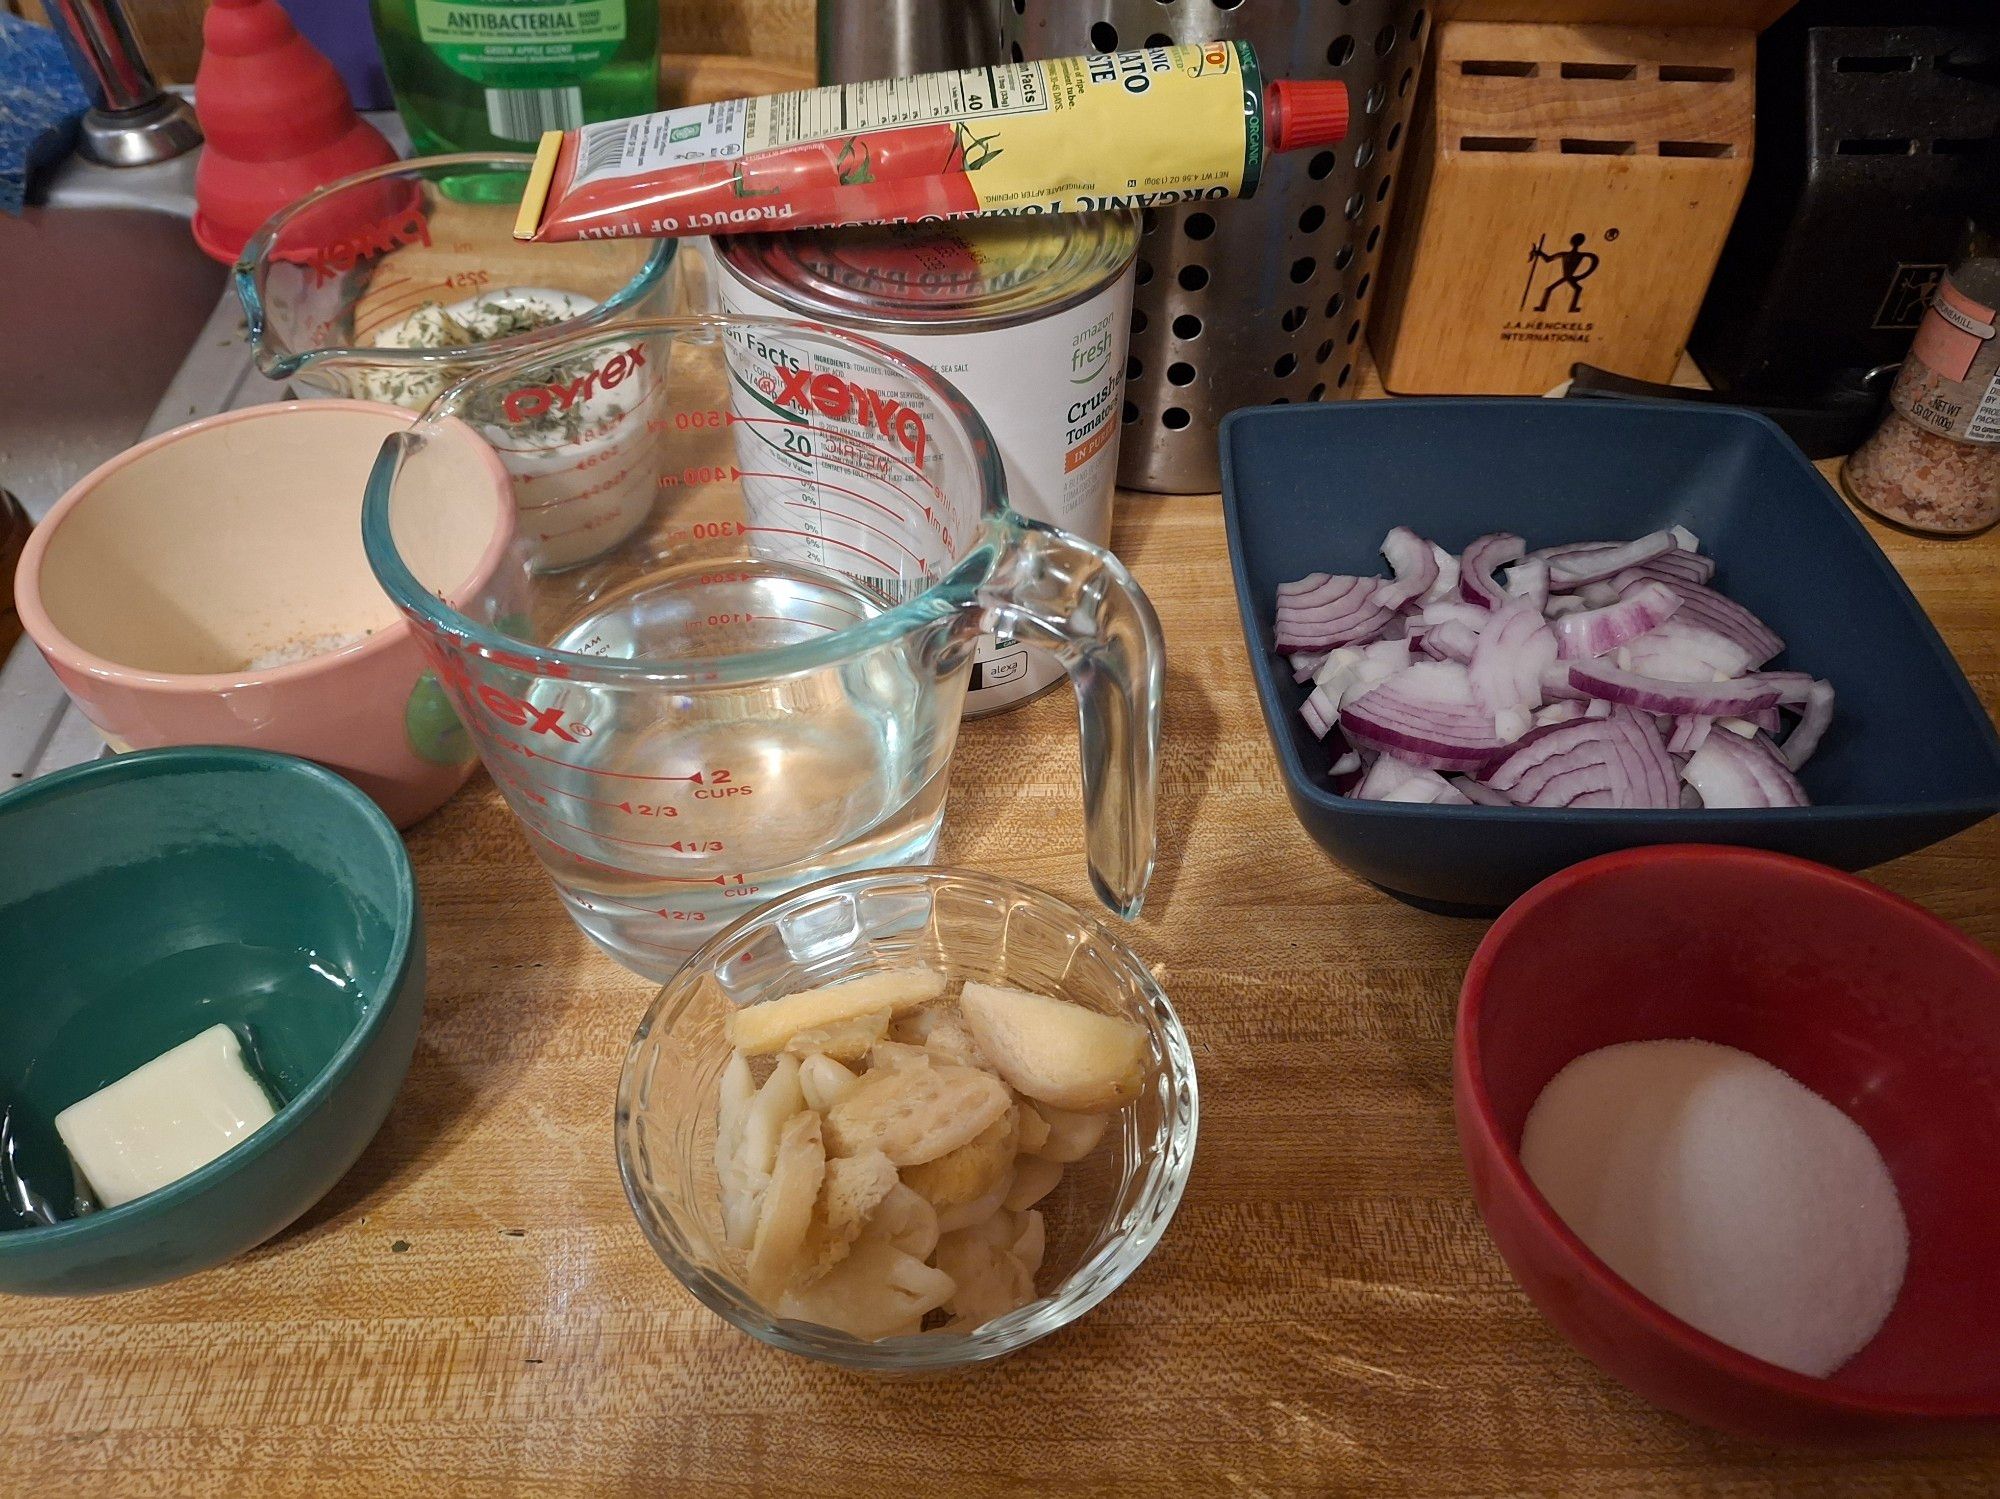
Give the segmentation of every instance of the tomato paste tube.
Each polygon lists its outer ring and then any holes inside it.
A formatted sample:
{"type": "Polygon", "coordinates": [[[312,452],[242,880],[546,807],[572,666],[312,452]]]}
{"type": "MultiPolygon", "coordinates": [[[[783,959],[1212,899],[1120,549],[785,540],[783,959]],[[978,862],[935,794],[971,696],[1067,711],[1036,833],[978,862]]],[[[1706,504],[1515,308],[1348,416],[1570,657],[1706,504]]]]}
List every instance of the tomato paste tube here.
{"type": "Polygon", "coordinates": [[[1249,195],[1255,190],[1265,153],[1332,144],[1347,133],[1348,101],[1344,84],[1328,81],[1263,83],[1254,52],[1246,42],[1212,42],[939,73],[694,106],[544,135],[514,233],[521,240],[672,236],[1010,214],[1088,212],[1249,195]]]}

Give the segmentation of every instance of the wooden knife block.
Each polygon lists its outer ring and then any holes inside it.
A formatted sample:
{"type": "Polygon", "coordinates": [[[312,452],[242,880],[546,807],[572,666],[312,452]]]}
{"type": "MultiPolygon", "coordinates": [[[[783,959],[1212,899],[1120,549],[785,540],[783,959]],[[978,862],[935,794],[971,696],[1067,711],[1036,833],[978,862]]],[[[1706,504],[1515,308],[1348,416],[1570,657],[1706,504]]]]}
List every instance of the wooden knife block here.
{"type": "Polygon", "coordinates": [[[1754,122],[1754,35],[1750,30],[1555,26],[1458,22],[1441,25],[1434,36],[1426,100],[1419,107],[1371,338],[1385,386],[1395,393],[1542,393],[1567,378],[1571,364],[1582,360],[1642,379],[1665,381],[1675,368],[1750,173],[1754,122]]]}

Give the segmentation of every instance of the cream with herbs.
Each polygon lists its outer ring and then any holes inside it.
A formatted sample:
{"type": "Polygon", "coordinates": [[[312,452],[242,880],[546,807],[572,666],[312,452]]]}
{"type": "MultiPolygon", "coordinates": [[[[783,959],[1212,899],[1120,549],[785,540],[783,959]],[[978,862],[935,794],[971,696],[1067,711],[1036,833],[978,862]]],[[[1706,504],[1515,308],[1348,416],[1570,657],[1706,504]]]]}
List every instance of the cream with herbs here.
{"type": "MultiPolygon", "coordinates": [[[[596,557],[627,539],[650,514],[655,477],[638,464],[633,437],[644,426],[632,419],[653,388],[651,380],[620,381],[621,389],[588,381],[589,368],[579,366],[574,375],[588,382],[588,393],[524,416],[517,410],[478,414],[474,419],[512,476],[524,539],[534,548],[539,567],[560,568],[596,557]]],[[[597,305],[589,296],[551,288],[509,287],[449,304],[431,302],[371,334],[370,347],[398,349],[469,348],[572,321],[597,305]]],[[[376,368],[359,375],[367,396],[418,411],[471,370],[465,364],[446,362],[417,369],[376,368]]]]}

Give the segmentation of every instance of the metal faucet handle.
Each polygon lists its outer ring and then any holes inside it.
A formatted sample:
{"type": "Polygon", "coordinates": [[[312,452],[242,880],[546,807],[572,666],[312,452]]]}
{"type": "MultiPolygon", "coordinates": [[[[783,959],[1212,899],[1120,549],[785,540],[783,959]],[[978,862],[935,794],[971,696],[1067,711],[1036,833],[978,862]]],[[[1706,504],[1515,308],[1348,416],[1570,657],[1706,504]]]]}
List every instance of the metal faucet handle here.
{"type": "Polygon", "coordinates": [[[122,167],[153,164],[181,154],[201,143],[202,135],[191,108],[184,100],[161,89],[146,66],[120,0],[48,0],[49,17],[64,44],[79,79],[94,101],[84,118],[79,149],[87,158],[106,165],[122,167]]]}

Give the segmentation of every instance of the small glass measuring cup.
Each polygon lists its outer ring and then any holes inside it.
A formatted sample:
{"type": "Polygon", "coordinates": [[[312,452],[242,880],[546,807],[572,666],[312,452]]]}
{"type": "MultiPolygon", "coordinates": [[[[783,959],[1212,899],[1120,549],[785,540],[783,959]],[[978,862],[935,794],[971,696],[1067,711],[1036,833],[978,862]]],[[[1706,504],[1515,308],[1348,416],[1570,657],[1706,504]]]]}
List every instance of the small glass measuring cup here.
{"type": "Polygon", "coordinates": [[[379,581],[414,624],[484,759],[579,926],[622,964],[663,979],[725,921],[809,882],[860,868],[927,862],[935,846],[973,649],[982,631],[999,631],[1052,651],[1079,695],[1087,859],[1098,895],[1120,915],[1137,915],[1151,874],[1163,648],[1153,608],[1122,565],[1106,551],[1007,509],[1002,469],[983,421],[943,377],[892,349],[815,324],[743,316],[644,320],[564,338],[474,374],[439,397],[411,431],[387,442],[367,487],[363,542],[379,581]],[[451,608],[441,596],[463,580],[427,576],[419,562],[427,529],[447,522],[435,498],[433,431],[451,417],[466,420],[502,453],[513,476],[519,521],[509,557],[480,596],[451,608]],[[576,543],[575,531],[602,526],[620,539],[596,550],[576,543]]]}
{"type": "Polygon", "coordinates": [[[510,233],[532,156],[514,153],[465,153],[393,163],[335,181],[274,216],[248,243],[234,270],[234,285],[246,315],[257,366],[270,379],[295,381],[303,395],[329,394],[384,401],[420,411],[450,383],[481,364],[510,356],[550,335],[671,310],[674,242],[635,240],[543,245],[517,243],[510,233]]]}

